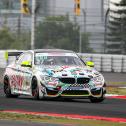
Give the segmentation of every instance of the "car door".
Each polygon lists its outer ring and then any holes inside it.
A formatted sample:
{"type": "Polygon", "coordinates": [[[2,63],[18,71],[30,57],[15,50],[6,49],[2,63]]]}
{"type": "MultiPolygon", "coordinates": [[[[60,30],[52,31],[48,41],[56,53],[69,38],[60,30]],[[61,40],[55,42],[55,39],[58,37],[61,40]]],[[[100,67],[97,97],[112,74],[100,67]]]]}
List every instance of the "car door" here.
{"type": "Polygon", "coordinates": [[[30,94],[31,92],[31,87],[30,84],[31,86],[32,71],[32,67],[25,66],[22,65],[22,63],[27,61],[31,62],[31,66],[32,66],[32,53],[28,52],[26,53],[24,53],[17,63],[18,69],[18,90],[23,94],[30,94]]]}
{"type": "Polygon", "coordinates": [[[21,54],[17,60],[16,60],[15,64],[12,65],[10,69],[9,67],[10,80],[11,88],[13,92],[18,93],[19,93],[19,89],[21,89],[18,87],[21,87],[22,81],[22,80],[19,76],[20,71],[19,73],[20,67],[19,63],[20,63],[23,57],[23,53],[22,56],[21,54]]]}

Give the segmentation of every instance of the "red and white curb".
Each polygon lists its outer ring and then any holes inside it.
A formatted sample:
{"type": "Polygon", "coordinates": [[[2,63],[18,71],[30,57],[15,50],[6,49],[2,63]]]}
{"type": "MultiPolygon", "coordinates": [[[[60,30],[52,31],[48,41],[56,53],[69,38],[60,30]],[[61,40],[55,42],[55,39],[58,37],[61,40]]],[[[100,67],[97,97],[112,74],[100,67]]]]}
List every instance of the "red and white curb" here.
{"type": "Polygon", "coordinates": [[[85,115],[70,114],[62,114],[54,113],[40,112],[32,112],[17,110],[3,110],[5,111],[0,111],[1,112],[9,113],[24,114],[35,115],[44,116],[59,117],[63,118],[76,119],[87,119],[100,120],[114,122],[126,123],[126,118],[117,118],[109,117],[95,116],[89,116],[87,115],[83,116],[85,115]]]}
{"type": "Polygon", "coordinates": [[[126,99],[126,95],[122,95],[112,94],[106,94],[105,97],[108,98],[109,98],[122,99],[126,99]]]}

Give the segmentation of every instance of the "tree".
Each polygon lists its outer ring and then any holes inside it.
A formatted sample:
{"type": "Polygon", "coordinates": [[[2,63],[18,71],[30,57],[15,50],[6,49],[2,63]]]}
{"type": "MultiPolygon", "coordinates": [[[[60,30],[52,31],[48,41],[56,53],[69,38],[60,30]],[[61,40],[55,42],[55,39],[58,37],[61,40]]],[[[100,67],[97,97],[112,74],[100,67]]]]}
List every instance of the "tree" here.
{"type": "MultiPolygon", "coordinates": [[[[53,17],[46,17],[44,21],[39,24],[36,29],[36,38],[35,47],[38,48],[60,48],[64,49],[73,50],[77,52],[78,52],[79,48],[79,30],[80,28],[78,24],[77,23],[73,23],[69,20],[69,16],[55,16],[53,17]]],[[[88,35],[86,34],[82,34],[82,41],[84,46],[82,47],[84,51],[89,49],[88,39],[88,35]]]]}
{"type": "Polygon", "coordinates": [[[82,52],[86,53],[90,52],[90,53],[94,51],[92,50],[94,49],[90,48],[89,41],[90,33],[82,33],[82,52]]]}
{"type": "Polygon", "coordinates": [[[0,31],[0,49],[29,49],[30,45],[29,44],[29,40],[30,40],[28,36],[28,34],[22,34],[20,37],[15,34],[17,33],[14,33],[7,28],[8,27],[3,27],[0,31]]]}
{"type": "Polygon", "coordinates": [[[0,31],[0,49],[8,49],[8,47],[10,47],[12,43],[13,41],[14,43],[14,39],[9,32],[10,31],[6,28],[5,28],[1,30],[0,31]]]}

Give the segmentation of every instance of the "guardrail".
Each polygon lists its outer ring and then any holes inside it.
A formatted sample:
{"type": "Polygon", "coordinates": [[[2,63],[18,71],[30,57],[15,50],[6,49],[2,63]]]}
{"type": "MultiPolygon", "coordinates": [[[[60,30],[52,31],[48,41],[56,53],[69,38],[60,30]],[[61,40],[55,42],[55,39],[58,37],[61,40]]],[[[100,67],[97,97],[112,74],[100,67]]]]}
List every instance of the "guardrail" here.
{"type": "Polygon", "coordinates": [[[124,55],[119,55],[103,54],[87,54],[83,53],[85,54],[79,54],[82,58],[84,61],[93,61],[95,65],[95,67],[98,71],[109,72],[126,72],[126,56],[124,55]]]}
{"type": "MultiPolygon", "coordinates": [[[[126,56],[124,55],[119,55],[103,54],[94,54],[83,53],[79,54],[82,59],[86,62],[89,61],[93,61],[95,65],[95,67],[98,71],[107,72],[126,72],[126,56]]],[[[8,62],[5,58],[5,52],[8,50],[1,50],[0,53],[0,68],[5,68],[7,65],[16,60],[16,57],[12,56],[8,58],[8,62]]],[[[9,50],[10,52],[13,51],[18,51],[16,50],[9,50]]]]}

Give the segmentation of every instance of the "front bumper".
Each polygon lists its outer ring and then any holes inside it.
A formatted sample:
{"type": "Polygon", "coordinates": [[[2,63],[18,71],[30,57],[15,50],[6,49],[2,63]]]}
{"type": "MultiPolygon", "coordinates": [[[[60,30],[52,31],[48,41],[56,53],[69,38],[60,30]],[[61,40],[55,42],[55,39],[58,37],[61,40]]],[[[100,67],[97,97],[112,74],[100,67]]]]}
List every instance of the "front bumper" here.
{"type": "Polygon", "coordinates": [[[106,95],[106,89],[103,87],[99,88],[97,88],[89,89],[87,88],[86,90],[86,88],[82,90],[83,89],[79,90],[54,90],[46,89],[46,97],[65,97],[80,98],[78,97],[82,98],[86,98],[90,97],[90,96],[99,98],[100,97],[104,95],[105,93],[106,95]]]}

